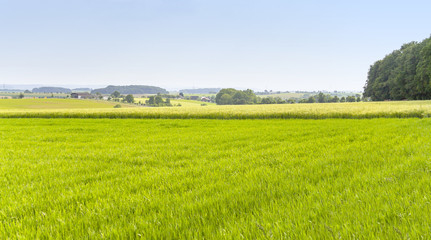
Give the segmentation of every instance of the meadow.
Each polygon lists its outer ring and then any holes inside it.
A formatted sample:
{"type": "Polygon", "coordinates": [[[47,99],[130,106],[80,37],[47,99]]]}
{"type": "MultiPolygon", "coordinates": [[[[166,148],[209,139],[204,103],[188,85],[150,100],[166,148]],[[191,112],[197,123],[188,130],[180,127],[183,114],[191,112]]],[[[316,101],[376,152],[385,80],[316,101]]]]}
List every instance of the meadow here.
{"type": "MultiPolygon", "coordinates": [[[[185,104],[180,107],[142,107],[113,109],[111,105],[107,108],[97,108],[91,107],[76,109],[67,108],[61,109],[38,109],[22,108],[24,109],[10,108],[4,104],[4,100],[0,100],[0,118],[70,118],[112,118],[173,119],[285,119],[293,118],[304,119],[345,118],[361,119],[364,118],[426,118],[431,116],[431,101],[404,101],[382,102],[331,103],[313,104],[290,104],[268,105],[245,105],[227,106],[213,105],[201,106],[199,102],[195,103],[185,104]]],[[[101,102],[107,104],[116,104],[113,102],[101,102]]],[[[84,103],[89,101],[75,100],[84,103]]]]}
{"type": "Polygon", "coordinates": [[[361,239],[431,239],[431,160],[430,119],[380,119],[273,120],[149,119],[0,119],[0,236],[4,239],[124,239],[136,238],[157,239],[273,239],[336,238],[361,239]]]}
{"type": "MultiPolygon", "coordinates": [[[[101,109],[106,108],[110,108],[119,103],[116,103],[105,101],[88,100],[80,99],[63,99],[53,98],[41,99],[37,98],[33,99],[29,98],[30,99],[0,99],[0,111],[5,110],[25,110],[25,111],[33,109],[34,110],[59,109],[95,109],[93,108],[101,109]]],[[[130,105],[123,104],[124,107],[130,105]]]]}

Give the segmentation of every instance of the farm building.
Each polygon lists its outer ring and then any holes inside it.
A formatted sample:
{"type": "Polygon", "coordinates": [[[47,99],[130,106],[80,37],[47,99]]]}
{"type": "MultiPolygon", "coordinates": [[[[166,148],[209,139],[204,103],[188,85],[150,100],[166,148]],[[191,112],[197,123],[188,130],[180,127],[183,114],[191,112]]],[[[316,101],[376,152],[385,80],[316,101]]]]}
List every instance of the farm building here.
{"type": "Polygon", "coordinates": [[[203,97],[202,96],[201,101],[206,102],[211,102],[211,99],[207,97],[203,97]]]}
{"type": "Polygon", "coordinates": [[[93,98],[93,97],[90,93],[86,92],[81,92],[79,93],[71,93],[71,98],[82,99],[86,99],[93,98]]]}

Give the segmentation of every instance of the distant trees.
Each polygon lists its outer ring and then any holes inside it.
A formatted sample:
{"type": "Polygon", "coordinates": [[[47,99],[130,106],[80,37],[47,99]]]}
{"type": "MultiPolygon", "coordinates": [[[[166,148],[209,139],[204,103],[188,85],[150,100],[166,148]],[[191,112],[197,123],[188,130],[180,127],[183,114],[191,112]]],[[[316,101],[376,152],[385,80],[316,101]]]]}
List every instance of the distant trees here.
{"type": "Polygon", "coordinates": [[[167,99],[165,100],[164,101],[161,94],[157,94],[156,96],[150,96],[148,100],[146,100],[146,105],[149,106],[159,107],[166,106],[172,106],[172,105],[169,98],[165,98],[167,99]]]}
{"type": "Polygon", "coordinates": [[[258,97],[258,103],[263,104],[283,104],[287,103],[287,101],[282,99],[279,97],[263,97],[265,98],[260,98],[260,102],[258,97]]]}
{"type": "Polygon", "coordinates": [[[231,88],[225,88],[227,89],[222,89],[217,93],[216,98],[216,103],[219,105],[237,105],[252,104],[257,103],[257,98],[255,94],[252,90],[249,89],[245,90],[238,90],[231,88]]]}
{"type": "Polygon", "coordinates": [[[345,97],[346,96],[342,96],[340,99],[338,96],[334,96],[330,94],[325,94],[321,92],[318,93],[318,94],[311,96],[307,98],[303,99],[300,100],[299,103],[328,103],[347,102],[353,102],[357,101],[357,102],[361,101],[360,94],[353,95],[345,97]]]}
{"type": "Polygon", "coordinates": [[[359,94],[349,96],[345,97],[344,95],[341,99],[337,96],[335,96],[321,92],[315,95],[308,95],[301,99],[283,99],[277,96],[273,97],[272,96],[262,97],[256,97],[255,93],[251,90],[246,90],[242,91],[231,88],[223,89],[216,95],[215,101],[219,105],[231,105],[254,104],[291,104],[296,102],[301,103],[321,103],[348,102],[353,102],[361,100],[361,95],[359,94]]]}
{"type": "Polygon", "coordinates": [[[431,38],[427,38],[421,42],[412,42],[405,44],[398,50],[394,51],[381,60],[377,61],[370,67],[366,84],[364,88],[364,97],[370,97],[373,101],[392,100],[401,100],[405,99],[414,100],[418,100],[431,99],[431,38]]]}
{"type": "Polygon", "coordinates": [[[116,91],[115,91],[111,94],[112,98],[119,98],[121,94],[120,92],[116,91]]]}
{"type": "Polygon", "coordinates": [[[128,94],[124,99],[125,102],[130,103],[134,103],[134,96],[132,94],[128,94]]]}

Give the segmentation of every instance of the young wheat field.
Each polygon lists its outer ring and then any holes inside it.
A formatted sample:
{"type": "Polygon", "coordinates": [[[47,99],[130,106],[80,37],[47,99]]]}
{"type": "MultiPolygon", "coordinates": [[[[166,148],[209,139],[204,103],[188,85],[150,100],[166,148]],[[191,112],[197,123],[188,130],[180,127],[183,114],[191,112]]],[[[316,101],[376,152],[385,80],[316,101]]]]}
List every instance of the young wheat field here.
{"type": "MultiPolygon", "coordinates": [[[[78,99],[58,99],[54,98],[46,99],[40,99],[0,99],[0,111],[11,110],[26,111],[30,110],[37,111],[41,111],[52,110],[57,111],[60,109],[99,109],[110,108],[119,103],[110,102],[106,101],[102,101],[78,99]]],[[[124,107],[129,106],[129,105],[124,104],[124,107]]]]}
{"type": "Polygon", "coordinates": [[[308,104],[249,105],[213,105],[201,106],[194,101],[190,103],[180,107],[145,107],[123,108],[113,108],[114,102],[104,102],[111,105],[106,108],[95,108],[93,104],[99,102],[86,100],[73,100],[75,104],[80,103],[79,109],[71,109],[68,107],[52,109],[43,109],[45,105],[40,102],[34,105],[42,107],[22,108],[12,107],[4,102],[9,100],[0,100],[0,118],[121,118],[154,119],[227,119],[287,119],[291,118],[304,119],[347,118],[361,119],[362,118],[427,118],[431,116],[431,101],[410,101],[376,102],[336,103],[308,104]]]}
{"type": "Polygon", "coordinates": [[[431,239],[431,118],[388,119],[334,119],[314,120],[296,119],[236,120],[186,119],[29,119],[0,119],[0,238],[7,239],[261,239],[269,238],[306,239],[340,238],[347,239],[431,239]]]}

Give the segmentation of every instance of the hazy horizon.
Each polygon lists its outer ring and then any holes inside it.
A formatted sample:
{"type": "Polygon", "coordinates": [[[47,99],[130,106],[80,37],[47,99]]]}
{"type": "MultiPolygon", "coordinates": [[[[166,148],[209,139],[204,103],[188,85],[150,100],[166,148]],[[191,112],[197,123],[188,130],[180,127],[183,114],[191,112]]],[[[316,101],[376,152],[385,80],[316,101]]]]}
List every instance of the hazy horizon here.
{"type": "Polygon", "coordinates": [[[2,32],[0,43],[0,87],[19,85],[67,86],[150,85],[169,89],[228,87],[283,91],[363,91],[369,66],[405,43],[422,40],[430,36],[428,10],[431,6],[431,2],[421,1],[368,1],[354,2],[332,1],[283,1],[279,0],[259,1],[208,1],[190,0],[168,1],[132,0],[67,0],[63,1],[47,0],[36,1],[24,0],[0,0],[0,25],[2,32]]]}
{"type": "MultiPolygon", "coordinates": [[[[0,92],[2,89],[9,90],[14,90],[12,89],[21,90],[32,90],[33,88],[48,87],[59,87],[68,88],[72,90],[78,88],[88,88],[92,89],[103,88],[107,87],[109,85],[86,85],[64,84],[7,84],[0,84],[0,92]]],[[[238,86],[231,88],[242,90],[251,89],[256,92],[262,92],[266,90],[276,92],[278,91],[283,92],[332,92],[336,91],[341,92],[362,92],[362,90],[348,89],[329,90],[321,89],[317,90],[297,89],[272,89],[250,88],[238,86]]],[[[149,85],[152,86],[161,87],[171,92],[178,91],[182,89],[195,89],[216,88],[229,88],[221,86],[217,87],[193,87],[173,88],[153,85],[149,85]]],[[[112,85],[118,86],[133,85],[147,85],[145,84],[109,84],[112,85]]]]}

